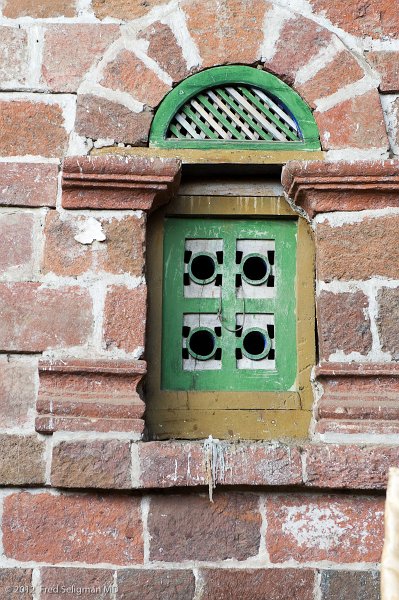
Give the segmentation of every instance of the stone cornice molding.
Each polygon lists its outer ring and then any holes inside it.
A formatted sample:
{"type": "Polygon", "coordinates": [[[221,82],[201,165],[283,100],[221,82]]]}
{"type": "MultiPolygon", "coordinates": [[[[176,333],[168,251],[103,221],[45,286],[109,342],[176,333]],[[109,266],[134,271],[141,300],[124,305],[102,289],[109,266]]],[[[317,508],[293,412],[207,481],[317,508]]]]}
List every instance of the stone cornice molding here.
{"type": "Polygon", "coordinates": [[[379,161],[361,161],[328,163],[324,161],[314,161],[304,162],[294,161],[287,163],[283,170],[282,177],[283,188],[289,198],[312,218],[317,213],[337,211],[356,211],[399,206],[399,161],[395,160],[379,161]]]}
{"type": "Polygon", "coordinates": [[[71,209],[139,210],[149,212],[169,201],[177,190],[180,180],[181,162],[175,159],[138,157],[134,156],[127,157],[115,155],[106,155],[90,157],[70,157],[64,160],[62,182],[62,208],[71,209]]]}

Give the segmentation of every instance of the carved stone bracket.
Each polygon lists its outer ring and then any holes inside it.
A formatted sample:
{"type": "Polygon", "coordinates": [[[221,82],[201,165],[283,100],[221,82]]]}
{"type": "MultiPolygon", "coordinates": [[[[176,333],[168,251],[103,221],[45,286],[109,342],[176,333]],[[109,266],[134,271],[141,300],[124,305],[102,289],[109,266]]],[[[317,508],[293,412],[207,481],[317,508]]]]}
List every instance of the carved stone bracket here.
{"type": "Polygon", "coordinates": [[[399,206],[399,161],[395,160],[385,161],[363,161],[330,163],[323,161],[300,162],[296,161],[289,162],[283,170],[282,183],[285,191],[295,204],[303,209],[311,219],[316,213],[336,211],[355,211],[399,206]]]}
{"type": "Polygon", "coordinates": [[[90,157],[73,157],[65,159],[63,168],[62,189],[62,207],[68,209],[87,209],[142,210],[148,212],[169,201],[174,194],[179,184],[181,164],[179,160],[162,158],[128,157],[113,155],[90,157]]]}
{"type": "Polygon", "coordinates": [[[379,434],[395,434],[399,432],[399,364],[394,363],[378,364],[331,363],[323,364],[316,368],[317,381],[322,385],[322,395],[317,408],[317,418],[316,431],[320,433],[379,434]]]}
{"type": "Polygon", "coordinates": [[[92,430],[104,432],[113,431],[126,431],[140,435],[144,427],[143,415],[145,406],[140,396],[140,383],[146,371],[145,361],[97,360],[75,360],[65,361],[40,361],[39,366],[40,385],[37,406],[36,431],[43,433],[52,433],[59,430],[68,431],[83,431],[92,430]]]}

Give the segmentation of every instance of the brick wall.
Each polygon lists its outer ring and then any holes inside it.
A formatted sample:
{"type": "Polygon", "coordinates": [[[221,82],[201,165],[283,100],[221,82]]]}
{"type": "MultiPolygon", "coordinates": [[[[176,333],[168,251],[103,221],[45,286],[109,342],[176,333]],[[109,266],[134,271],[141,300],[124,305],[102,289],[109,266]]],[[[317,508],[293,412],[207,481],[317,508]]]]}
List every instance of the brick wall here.
{"type": "Polygon", "coordinates": [[[3,598],[103,598],[238,599],[375,600],[379,597],[378,568],[383,540],[382,513],[388,467],[399,464],[398,440],[399,277],[397,273],[399,232],[398,157],[399,75],[397,45],[399,18],[393,2],[328,1],[198,0],[163,2],[156,0],[3,0],[0,5],[0,444],[0,586],[3,598]],[[307,213],[315,233],[317,268],[316,290],[320,364],[314,372],[315,416],[308,440],[300,444],[224,444],[221,448],[227,467],[212,483],[202,443],[142,442],[146,302],[145,257],[147,213],[161,201],[155,187],[170,195],[178,183],[179,165],[161,161],[151,165],[122,159],[103,169],[129,178],[125,198],[111,181],[106,189],[98,187],[100,169],[65,157],[88,155],[102,146],[146,146],[154,110],[171,87],[195,71],[230,62],[268,69],[294,88],[314,110],[327,163],[304,168],[301,164],[287,167],[282,181],[291,200],[307,213]],[[81,193],[78,171],[90,178],[91,192],[81,193]],[[209,503],[207,486],[217,483],[213,503],[209,503]],[[82,587],[98,590],[77,596],[82,587]],[[143,173],[153,178],[144,185],[143,173]]]}

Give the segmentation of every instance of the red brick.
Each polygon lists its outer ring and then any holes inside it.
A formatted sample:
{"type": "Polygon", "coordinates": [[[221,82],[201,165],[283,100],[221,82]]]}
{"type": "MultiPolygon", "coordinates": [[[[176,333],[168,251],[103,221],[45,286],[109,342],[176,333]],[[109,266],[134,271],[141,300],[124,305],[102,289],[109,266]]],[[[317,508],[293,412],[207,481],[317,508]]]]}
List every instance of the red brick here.
{"type": "Polygon", "coordinates": [[[95,440],[91,441],[63,441],[53,447],[51,479],[51,484],[57,487],[119,489],[127,489],[131,487],[130,466],[131,468],[130,445],[129,441],[105,440],[95,440]]]}
{"type": "Polygon", "coordinates": [[[138,146],[145,145],[148,139],[149,131],[153,116],[152,112],[146,111],[135,113],[121,104],[114,102],[92,95],[79,95],[77,103],[76,130],[80,135],[95,139],[111,139],[117,142],[121,142],[138,146]]]}
{"type": "Polygon", "coordinates": [[[10,270],[17,275],[25,268],[32,271],[33,267],[33,254],[34,250],[33,243],[34,233],[34,228],[36,220],[33,213],[20,212],[14,213],[0,213],[0,272],[10,270]]]}
{"type": "Polygon", "coordinates": [[[319,71],[314,76],[304,83],[295,84],[296,89],[305,100],[313,107],[315,107],[315,99],[322,98],[328,96],[336,92],[343,87],[360,79],[364,76],[364,71],[352,55],[347,51],[341,51],[335,58],[319,71]]]}
{"type": "MultiPolygon", "coordinates": [[[[281,445],[277,446],[265,444],[242,444],[233,448],[228,444],[223,448],[225,467],[224,477],[219,473],[218,483],[228,485],[285,485],[302,483],[301,457],[296,449],[281,445]]],[[[143,487],[155,487],[195,486],[206,484],[206,474],[203,445],[201,442],[147,442],[140,445],[139,450],[143,487]]]]}
{"type": "Polygon", "coordinates": [[[143,550],[142,527],[140,515],[140,499],[131,496],[69,495],[53,495],[49,493],[32,494],[24,492],[9,495],[4,502],[3,525],[3,540],[4,552],[7,557],[23,561],[49,562],[53,564],[64,562],[84,562],[88,564],[105,563],[125,565],[143,562],[143,550]]]}
{"type": "Polygon", "coordinates": [[[36,362],[29,359],[23,358],[8,357],[4,355],[0,357],[0,427],[4,428],[9,427],[23,426],[29,423],[30,419],[30,415],[34,410],[36,394],[36,379],[37,367],[36,362]]]}
{"type": "Polygon", "coordinates": [[[260,47],[263,40],[263,24],[266,11],[271,5],[261,0],[193,0],[184,3],[183,8],[187,16],[188,29],[198,47],[202,62],[202,68],[229,63],[240,63],[249,64],[260,60],[260,47]]]}
{"type": "MultiPolygon", "coordinates": [[[[294,81],[297,70],[308,63],[322,49],[329,45],[333,38],[331,32],[312,21],[303,17],[288,20],[284,25],[280,34],[275,53],[273,57],[265,62],[264,68],[274,73],[291,85],[294,81]]],[[[270,27],[266,20],[266,28],[270,27]]],[[[269,35],[275,34],[272,30],[269,35]]],[[[272,20],[272,26],[275,27],[274,23],[272,20]]],[[[266,36],[270,33],[267,31],[266,36]]]]}
{"type": "Polygon", "coordinates": [[[147,0],[143,1],[131,0],[92,0],[93,9],[96,17],[103,19],[107,17],[111,17],[123,20],[131,20],[142,16],[149,12],[153,7],[163,3],[163,0],[147,0]]]}
{"type": "Polygon", "coordinates": [[[53,433],[57,431],[69,431],[74,432],[81,431],[110,432],[125,432],[129,433],[132,439],[140,439],[144,429],[144,423],[143,419],[138,419],[129,418],[121,419],[113,417],[102,418],[96,417],[81,417],[38,415],[35,420],[35,428],[37,432],[46,434],[53,433]]]}
{"type": "Polygon", "coordinates": [[[60,24],[48,25],[45,31],[42,71],[42,78],[45,85],[53,92],[76,92],[82,80],[91,67],[99,61],[108,47],[119,36],[119,26],[115,25],[83,24],[58,25],[60,24]],[[66,47],[74,47],[74,53],[65,52],[66,47]]]}
{"type": "Polygon", "coordinates": [[[399,288],[382,288],[377,295],[377,300],[379,307],[378,311],[377,324],[382,350],[391,354],[393,360],[399,359],[399,288]]]}
{"type": "Polygon", "coordinates": [[[58,275],[71,276],[77,276],[87,271],[92,265],[94,252],[93,251],[92,245],[84,245],[75,240],[73,237],[79,233],[78,224],[86,221],[85,217],[71,217],[68,215],[61,216],[57,211],[50,211],[47,215],[44,229],[45,241],[42,269],[43,273],[47,273],[52,272],[58,275]]]}
{"type": "Polygon", "coordinates": [[[272,563],[279,563],[294,559],[300,563],[327,560],[333,563],[379,562],[383,543],[383,527],[384,499],[379,497],[351,496],[311,496],[310,495],[271,496],[266,500],[267,522],[266,544],[272,563]]]}
{"type": "Polygon", "coordinates": [[[10,18],[17,18],[27,16],[35,18],[46,18],[62,16],[69,17],[74,17],[76,14],[76,0],[5,0],[3,7],[3,16],[10,18]]]}
{"type": "Polygon", "coordinates": [[[326,570],[321,572],[321,600],[346,600],[349,598],[356,598],[356,600],[380,600],[380,577],[378,571],[359,571],[355,572],[326,570]]]}
{"type": "Polygon", "coordinates": [[[11,206],[55,206],[57,193],[57,186],[58,166],[54,164],[44,164],[12,163],[2,162],[0,165],[0,205],[11,206]]]}
{"type": "Polygon", "coordinates": [[[0,73],[1,87],[4,89],[10,88],[10,84],[25,85],[28,73],[28,54],[27,47],[28,43],[26,30],[8,27],[0,27],[0,73]]]}
{"type": "Polygon", "coordinates": [[[41,600],[65,600],[65,598],[76,598],[90,600],[111,600],[114,596],[111,590],[115,589],[114,584],[114,572],[110,570],[100,569],[68,568],[56,568],[46,567],[41,570],[41,600]]]}
{"type": "Polygon", "coordinates": [[[322,146],[324,150],[339,149],[350,147],[362,149],[379,148],[387,149],[389,145],[380,100],[377,90],[370,90],[362,95],[346,100],[324,112],[316,110],[314,115],[321,134],[322,146]]]}
{"type": "Polygon", "coordinates": [[[388,216],[373,218],[366,218],[360,222],[338,226],[330,226],[327,221],[316,226],[317,269],[319,280],[330,281],[334,279],[347,280],[365,280],[377,276],[389,278],[396,278],[399,259],[399,215],[392,214],[388,216]],[[384,244],[380,243],[384,238],[384,244]]]}
{"type": "Polygon", "coordinates": [[[118,570],[117,576],[118,600],[161,600],[193,600],[195,592],[195,579],[192,571],[186,570],[147,570],[118,570]]]}
{"type": "Polygon", "coordinates": [[[170,90],[170,86],[161,81],[154,71],[150,69],[134,54],[127,50],[122,50],[118,56],[106,67],[101,84],[105,87],[131,94],[135,99],[151,107],[157,106],[163,98],[170,90]]]}
{"type": "Polygon", "coordinates": [[[83,226],[88,217],[64,215],[60,217],[59,213],[52,211],[46,216],[45,237],[45,245],[43,263],[43,273],[52,272],[58,275],[71,276],[76,276],[89,270],[94,271],[104,271],[114,273],[129,273],[136,276],[141,276],[144,267],[145,235],[145,219],[135,216],[98,218],[106,237],[105,242],[84,245],[75,240],[75,236],[79,233],[79,224],[83,226]]]}
{"type": "Polygon", "coordinates": [[[0,153],[5,156],[26,155],[38,155],[48,157],[58,157],[64,154],[67,144],[67,136],[64,126],[64,120],[61,107],[56,104],[47,104],[43,102],[31,102],[26,100],[0,101],[0,128],[2,132],[0,140],[0,153]]]}
{"type": "Polygon", "coordinates": [[[23,485],[44,484],[45,478],[44,449],[45,445],[43,441],[38,439],[36,435],[25,436],[15,435],[0,435],[0,485],[23,485]]]}
{"type": "Polygon", "coordinates": [[[388,0],[355,0],[351,3],[344,0],[336,0],[332,3],[331,0],[311,0],[311,4],[315,12],[317,12],[328,18],[333,24],[356,36],[371,37],[375,39],[379,39],[386,36],[396,39],[399,32],[399,16],[396,5],[388,0]]]}
{"type": "Polygon", "coordinates": [[[335,293],[323,291],[317,300],[318,326],[321,359],[328,360],[330,355],[340,350],[346,354],[357,352],[364,355],[371,351],[372,339],[370,328],[370,321],[367,313],[368,305],[368,298],[360,291],[353,293],[335,293]]]}
{"type": "Polygon", "coordinates": [[[130,289],[120,286],[113,286],[108,289],[105,302],[104,317],[104,339],[107,349],[118,348],[131,353],[139,347],[144,347],[145,343],[146,307],[147,289],[145,285],[140,285],[138,288],[130,289]]]}
{"type": "Polygon", "coordinates": [[[0,316],[2,323],[0,331],[0,349],[7,351],[15,351],[39,352],[49,348],[54,348],[81,345],[86,343],[92,329],[92,303],[88,291],[74,286],[56,289],[42,288],[39,283],[0,284],[0,316]]]}
{"type": "Polygon", "coordinates": [[[337,445],[330,444],[326,445],[309,445],[306,450],[306,485],[325,488],[370,489],[386,489],[388,474],[388,469],[392,466],[399,466],[399,447],[390,446],[376,446],[337,445]]]}
{"type": "Polygon", "coordinates": [[[370,51],[365,53],[365,57],[371,66],[379,73],[381,80],[379,87],[381,92],[399,92],[399,68],[397,51],[370,51]]]}
{"type": "Polygon", "coordinates": [[[236,569],[207,569],[200,572],[204,587],[204,591],[201,600],[231,600],[235,598],[242,600],[284,600],[292,599],[305,600],[313,600],[315,572],[309,569],[248,569],[244,570],[236,569]]]}
{"type": "Polygon", "coordinates": [[[187,64],[183,56],[181,47],[178,43],[173,32],[168,25],[160,22],[156,22],[150,26],[141,33],[142,37],[148,41],[149,45],[147,51],[147,55],[158,63],[161,68],[170,75],[174,82],[178,82],[189,75],[187,64]]]}
{"type": "Polygon", "coordinates": [[[164,562],[193,560],[204,561],[225,560],[230,558],[241,560],[257,555],[259,550],[261,517],[259,511],[259,498],[255,494],[231,492],[226,493],[214,493],[214,503],[210,502],[207,495],[186,495],[183,502],[181,496],[155,496],[151,499],[148,523],[150,538],[150,559],[164,562]]]}
{"type": "Polygon", "coordinates": [[[4,568],[0,570],[0,596],[6,600],[33,600],[32,571],[31,569],[12,568],[4,568]]]}

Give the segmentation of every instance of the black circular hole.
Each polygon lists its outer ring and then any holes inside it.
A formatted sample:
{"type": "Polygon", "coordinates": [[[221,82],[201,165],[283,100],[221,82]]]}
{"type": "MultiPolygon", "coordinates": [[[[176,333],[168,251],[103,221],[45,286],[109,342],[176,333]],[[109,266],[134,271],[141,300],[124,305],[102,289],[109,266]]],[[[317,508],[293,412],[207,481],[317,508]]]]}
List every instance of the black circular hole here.
{"type": "Polygon", "coordinates": [[[260,281],[266,276],[267,272],[267,264],[265,260],[261,257],[256,256],[252,256],[247,258],[244,262],[243,267],[243,273],[248,280],[255,281],[260,281]]]}
{"type": "Polygon", "coordinates": [[[215,339],[211,332],[204,330],[200,330],[193,333],[189,340],[190,349],[194,355],[205,357],[212,354],[215,348],[215,339]]]}
{"type": "Polygon", "coordinates": [[[264,334],[258,331],[251,331],[244,336],[243,342],[243,346],[246,352],[251,355],[255,356],[260,355],[264,352],[266,345],[266,340],[264,334]]]}
{"type": "Polygon", "coordinates": [[[199,255],[194,257],[191,263],[191,272],[193,276],[199,280],[205,280],[209,279],[213,277],[215,273],[215,262],[211,256],[205,255],[199,255]]]}

